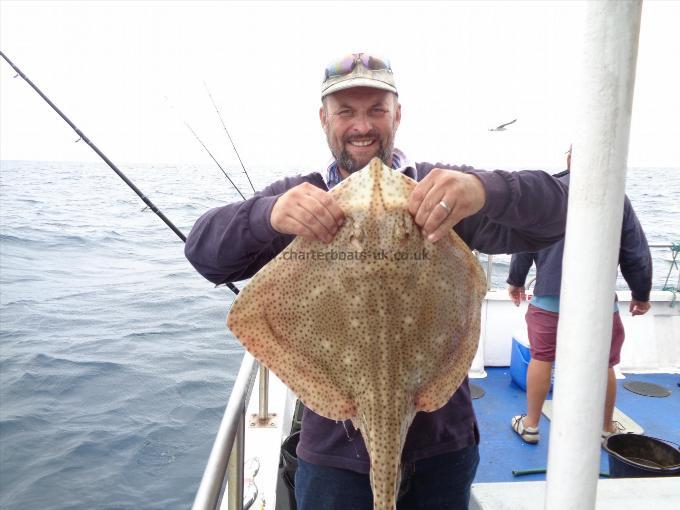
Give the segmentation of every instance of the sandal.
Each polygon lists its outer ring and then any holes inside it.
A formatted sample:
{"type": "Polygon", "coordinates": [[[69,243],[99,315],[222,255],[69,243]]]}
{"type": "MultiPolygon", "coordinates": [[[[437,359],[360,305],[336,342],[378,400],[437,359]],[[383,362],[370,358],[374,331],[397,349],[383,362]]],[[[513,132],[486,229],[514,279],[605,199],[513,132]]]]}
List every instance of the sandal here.
{"type": "Polygon", "coordinates": [[[524,425],[524,419],[527,415],[519,415],[513,417],[511,421],[511,426],[514,431],[527,443],[532,444],[536,444],[539,442],[540,436],[538,427],[528,427],[524,425]]]}

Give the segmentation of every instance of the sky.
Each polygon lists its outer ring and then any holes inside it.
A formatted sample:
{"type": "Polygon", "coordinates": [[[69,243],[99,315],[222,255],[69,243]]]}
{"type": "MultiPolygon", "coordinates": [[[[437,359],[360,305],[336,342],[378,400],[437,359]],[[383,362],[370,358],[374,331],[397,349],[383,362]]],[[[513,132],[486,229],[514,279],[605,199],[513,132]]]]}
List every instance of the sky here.
{"type": "MultiPolygon", "coordinates": [[[[118,2],[0,1],[0,49],[112,160],[119,164],[161,164],[212,163],[184,123],[188,123],[226,168],[238,168],[238,162],[205,89],[208,85],[246,167],[309,170],[323,168],[330,157],[318,116],[322,72],[329,62],[348,53],[363,51],[390,58],[402,102],[402,122],[395,142],[412,160],[474,165],[479,168],[564,168],[564,153],[576,134],[586,3],[577,1],[381,2],[118,2]],[[501,133],[488,129],[517,118],[517,122],[501,133]]],[[[629,157],[629,167],[680,167],[680,128],[676,118],[680,112],[680,34],[680,1],[647,0],[643,8],[629,157]]],[[[0,158],[7,160],[98,161],[97,157],[46,104],[4,61],[0,61],[0,158]]]]}

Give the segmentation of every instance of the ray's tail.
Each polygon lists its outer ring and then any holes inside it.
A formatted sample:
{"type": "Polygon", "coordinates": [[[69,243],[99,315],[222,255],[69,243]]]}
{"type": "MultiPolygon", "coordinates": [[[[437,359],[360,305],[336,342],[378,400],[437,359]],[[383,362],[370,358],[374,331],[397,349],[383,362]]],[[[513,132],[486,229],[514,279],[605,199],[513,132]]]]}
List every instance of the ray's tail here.
{"type": "Polygon", "coordinates": [[[416,411],[404,413],[394,401],[388,405],[382,406],[360,420],[360,426],[370,458],[370,481],[373,494],[373,510],[395,510],[401,479],[401,456],[407,433],[416,411]],[[372,419],[367,417],[372,415],[372,419]]]}

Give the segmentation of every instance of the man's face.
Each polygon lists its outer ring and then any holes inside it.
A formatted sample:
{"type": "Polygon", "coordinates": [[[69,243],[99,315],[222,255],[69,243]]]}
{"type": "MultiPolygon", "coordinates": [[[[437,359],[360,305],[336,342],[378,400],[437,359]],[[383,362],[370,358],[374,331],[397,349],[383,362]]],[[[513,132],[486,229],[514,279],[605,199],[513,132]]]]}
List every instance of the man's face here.
{"type": "Polygon", "coordinates": [[[394,137],[401,118],[401,108],[394,93],[374,88],[356,87],[334,93],[327,96],[320,112],[321,123],[326,135],[330,149],[344,178],[365,167],[373,157],[379,157],[386,165],[391,165],[394,137]]]}

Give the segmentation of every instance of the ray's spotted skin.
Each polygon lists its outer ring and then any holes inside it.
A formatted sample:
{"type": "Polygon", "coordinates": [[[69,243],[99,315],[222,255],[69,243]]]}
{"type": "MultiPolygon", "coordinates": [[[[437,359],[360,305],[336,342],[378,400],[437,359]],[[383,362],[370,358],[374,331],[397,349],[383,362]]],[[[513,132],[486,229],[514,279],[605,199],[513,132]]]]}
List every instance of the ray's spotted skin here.
{"type": "Polygon", "coordinates": [[[330,244],[298,238],[254,276],[234,302],[226,323],[246,348],[293,390],[312,411],[333,420],[351,419],[364,437],[370,457],[370,473],[375,510],[394,510],[400,479],[400,457],[409,426],[417,411],[433,411],[443,406],[464,380],[476,351],[479,336],[481,303],[486,289],[483,271],[468,247],[453,231],[435,244],[426,240],[409,212],[408,199],[417,182],[386,167],[376,157],[366,168],[352,175],[330,191],[347,218],[330,244]]]}

